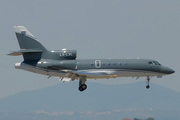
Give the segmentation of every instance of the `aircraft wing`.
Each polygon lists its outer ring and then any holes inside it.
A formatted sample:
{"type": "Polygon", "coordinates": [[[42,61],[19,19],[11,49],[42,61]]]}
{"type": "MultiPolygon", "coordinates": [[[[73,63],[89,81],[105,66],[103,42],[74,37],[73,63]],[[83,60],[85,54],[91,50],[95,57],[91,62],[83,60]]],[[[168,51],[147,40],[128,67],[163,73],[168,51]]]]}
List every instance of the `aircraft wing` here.
{"type": "Polygon", "coordinates": [[[84,76],[92,78],[102,77],[103,76],[109,77],[115,74],[112,74],[115,72],[113,71],[103,71],[105,70],[101,71],[89,70],[82,71],[84,70],[80,71],[82,70],[75,71],[77,70],[62,70],[68,74],[66,75],[68,78],[72,75],[75,74],[73,75],[80,76],[84,76]]]}
{"type": "Polygon", "coordinates": [[[68,70],[62,70],[67,73],[65,78],[59,79],[63,82],[68,82],[73,81],[77,78],[82,76],[86,76],[88,78],[98,79],[99,77],[99,79],[102,78],[115,78],[116,76],[117,75],[113,75],[114,71],[100,71],[88,70],[82,71],[68,70]]]}
{"type": "Polygon", "coordinates": [[[93,72],[79,71],[71,71],[72,73],[80,75],[90,75],[94,76],[101,75],[110,75],[104,72],[99,72],[97,73],[93,72]]]}

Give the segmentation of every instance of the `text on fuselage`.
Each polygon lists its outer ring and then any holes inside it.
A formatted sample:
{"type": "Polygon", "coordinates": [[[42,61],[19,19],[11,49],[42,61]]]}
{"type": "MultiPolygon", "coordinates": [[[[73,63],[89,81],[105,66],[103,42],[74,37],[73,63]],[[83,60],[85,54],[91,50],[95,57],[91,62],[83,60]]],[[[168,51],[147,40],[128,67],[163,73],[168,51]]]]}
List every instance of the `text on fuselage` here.
{"type": "Polygon", "coordinates": [[[73,54],[71,53],[60,53],[60,56],[73,56],[73,54]]]}

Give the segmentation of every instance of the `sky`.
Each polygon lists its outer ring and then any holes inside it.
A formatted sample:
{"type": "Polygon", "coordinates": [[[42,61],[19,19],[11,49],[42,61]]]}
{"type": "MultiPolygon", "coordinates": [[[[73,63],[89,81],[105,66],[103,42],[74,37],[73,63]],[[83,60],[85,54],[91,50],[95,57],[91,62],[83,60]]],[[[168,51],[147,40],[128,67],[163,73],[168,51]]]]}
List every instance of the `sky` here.
{"type": "MultiPolygon", "coordinates": [[[[180,69],[179,65],[180,57],[179,53],[180,49],[179,44],[180,46],[180,1],[176,0],[168,1],[170,0],[153,0],[149,1],[139,0],[128,0],[130,1],[122,0],[92,0],[88,1],[80,0],[52,0],[54,1],[46,0],[33,0],[29,1],[19,0],[14,1],[8,0],[0,0],[0,46],[0,68],[1,75],[0,84],[0,99],[22,91],[26,91],[39,89],[57,84],[62,84],[58,79],[52,78],[47,79],[47,76],[40,75],[20,70],[15,70],[14,65],[15,63],[23,61],[22,56],[15,57],[6,55],[12,51],[20,50],[14,31],[13,26],[17,25],[24,26],[49,50],[59,50],[64,48],[72,50],[77,50],[77,59],[100,59],[113,58],[117,59],[126,58],[144,58],[155,59],[163,65],[171,68],[175,70],[175,74],[170,75],[160,78],[153,77],[150,82],[158,84],[179,92],[180,92],[179,82],[180,74],[179,75],[180,69]]],[[[115,78],[117,79],[99,80],[90,80],[87,82],[95,82],[105,84],[129,84],[140,81],[145,81],[146,78],[139,78],[137,81],[136,78],[115,78]]],[[[152,85],[150,89],[154,89],[152,85]]],[[[78,87],[78,81],[77,83],[77,89],[78,87]]],[[[145,90],[146,82],[144,86],[145,90]]]]}

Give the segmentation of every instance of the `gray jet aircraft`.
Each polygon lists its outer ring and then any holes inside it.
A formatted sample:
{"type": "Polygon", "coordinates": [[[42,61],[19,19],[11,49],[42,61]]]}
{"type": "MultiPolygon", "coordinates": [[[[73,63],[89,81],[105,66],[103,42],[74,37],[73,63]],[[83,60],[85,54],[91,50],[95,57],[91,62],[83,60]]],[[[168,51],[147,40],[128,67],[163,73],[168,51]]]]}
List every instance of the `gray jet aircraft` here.
{"type": "Polygon", "coordinates": [[[171,74],[175,72],[175,71],[169,68],[162,65],[155,60],[149,59],[76,59],[77,55],[76,50],[68,50],[64,49],[60,50],[47,50],[29,31],[23,26],[14,26],[15,32],[21,50],[13,52],[7,55],[16,56],[23,55],[24,61],[19,63],[15,63],[15,68],[24,70],[44,75],[56,77],[60,79],[61,81],[66,82],[77,80],[79,80],[79,90],[84,91],[88,86],[84,83],[89,79],[105,79],[121,77],[137,77],[137,79],[140,77],[147,77],[147,84],[146,88],[148,89],[150,88],[149,84],[150,78],[156,76],[160,78],[163,76],[171,74]]]}

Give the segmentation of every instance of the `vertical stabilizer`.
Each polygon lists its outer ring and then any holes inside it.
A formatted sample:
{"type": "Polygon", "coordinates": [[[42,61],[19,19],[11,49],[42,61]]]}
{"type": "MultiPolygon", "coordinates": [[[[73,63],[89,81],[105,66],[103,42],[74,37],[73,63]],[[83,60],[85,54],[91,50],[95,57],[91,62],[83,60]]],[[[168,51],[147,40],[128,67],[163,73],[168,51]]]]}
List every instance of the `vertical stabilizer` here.
{"type": "Polygon", "coordinates": [[[37,60],[41,59],[42,52],[45,52],[46,50],[46,49],[32,34],[23,26],[14,26],[15,33],[17,37],[18,41],[21,51],[25,51],[26,52],[22,52],[23,56],[25,61],[29,61],[33,60],[37,61],[37,60]],[[42,51],[40,52],[37,51],[42,51]],[[37,52],[34,52],[35,51],[37,52]]]}
{"type": "Polygon", "coordinates": [[[44,46],[29,32],[24,26],[14,26],[15,32],[19,43],[20,49],[31,49],[42,50],[46,50],[44,46]]]}

